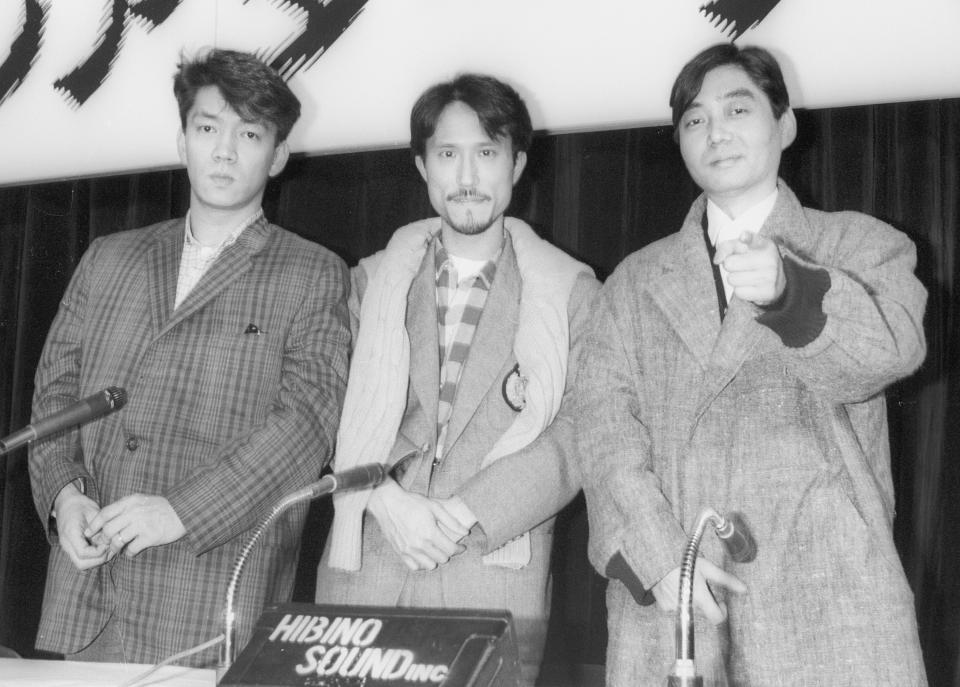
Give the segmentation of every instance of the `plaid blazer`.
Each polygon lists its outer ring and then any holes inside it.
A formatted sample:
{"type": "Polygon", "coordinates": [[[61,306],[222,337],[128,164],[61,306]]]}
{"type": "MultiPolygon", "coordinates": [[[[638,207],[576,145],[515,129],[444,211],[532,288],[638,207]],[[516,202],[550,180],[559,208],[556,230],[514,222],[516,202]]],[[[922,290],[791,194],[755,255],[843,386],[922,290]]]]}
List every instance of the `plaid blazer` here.
{"type": "MultiPolygon", "coordinates": [[[[892,538],[893,500],[884,387],[915,370],[926,354],[922,322],[926,293],[914,274],[915,248],[906,236],[874,218],[853,212],[825,213],[804,208],[781,180],[779,197],[760,234],[775,238],[783,254],[800,265],[826,271],[831,282],[822,303],[827,320],[820,334],[806,346],[789,349],[773,331],[757,322],[757,307],[734,297],[721,325],[713,275],[701,227],[706,198],[696,200],[680,231],[629,256],[603,286],[578,383],[578,436],[590,525],[590,558],[600,572],[619,550],[647,589],[679,565],[687,535],[703,507],[743,513],[757,541],[758,553],[754,562],[740,565],[725,558],[713,534],[703,537],[703,553],[746,582],[747,595],[725,595],[730,620],[717,628],[697,616],[696,663],[709,685],[916,685],[925,683],[912,598],[892,538]]],[[[638,606],[624,585],[614,579],[607,589],[609,631],[607,685],[660,684],[675,659],[674,617],[655,606],[638,606]]]]}
{"type": "MultiPolygon", "coordinates": [[[[52,546],[37,648],[70,654],[87,646],[111,617],[117,622],[129,662],[151,663],[209,639],[220,632],[225,589],[235,559],[253,529],[283,495],[314,480],[330,458],[346,382],[349,336],[345,264],[328,250],[261,220],[248,227],[221,255],[177,310],[173,309],[185,223],[180,219],[96,239],[82,258],[51,327],[37,371],[33,415],[40,418],[111,384],[126,388],[130,400],[122,411],[32,445],[29,462],[35,504],[52,546]],[[133,493],[165,495],[186,527],[187,536],[169,545],[148,549],[131,559],[121,556],[94,570],[78,572],[60,548],[48,517],[58,490],[78,475],[87,477],[89,495],[103,506],[133,493]]],[[[252,554],[239,584],[237,646],[243,647],[264,602],[290,599],[306,505],[301,503],[271,525],[252,554]]],[[[218,653],[215,648],[187,660],[192,665],[211,665],[218,653]]]]}

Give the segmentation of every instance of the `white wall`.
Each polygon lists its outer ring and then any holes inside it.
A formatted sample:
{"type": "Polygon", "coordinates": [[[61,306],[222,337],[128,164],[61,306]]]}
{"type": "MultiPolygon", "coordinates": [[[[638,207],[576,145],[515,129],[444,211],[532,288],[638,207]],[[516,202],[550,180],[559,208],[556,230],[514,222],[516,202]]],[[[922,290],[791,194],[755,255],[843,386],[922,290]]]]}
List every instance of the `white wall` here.
{"type": "MultiPolygon", "coordinates": [[[[304,103],[304,115],[290,139],[295,150],[319,153],[406,145],[409,108],[424,87],[465,70],[486,71],[512,82],[527,99],[537,129],[560,131],[623,127],[667,122],[669,88],[680,66],[699,49],[729,37],[699,10],[710,0],[369,0],[355,21],[312,66],[296,74],[289,82],[304,103]]],[[[155,27],[136,15],[137,0],[1,0],[0,5],[0,66],[23,29],[27,8],[45,11],[42,45],[22,84],[0,100],[0,185],[176,166],[175,136],[179,125],[170,79],[181,52],[213,45],[274,54],[304,31],[308,5],[327,10],[319,0],[181,0],[171,15],[155,27]],[[108,27],[115,1],[128,9],[122,46],[105,81],[82,106],[71,102],[52,85],[88,58],[108,27]]],[[[747,29],[737,43],[768,46],[781,58],[796,106],[815,107],[960,96],[960,0],[781,0],[756,28],[747,29]]],[[[751,5],[749,0],[719,0],[722,6],[751,5]]],[[[138,0],[143,10],[155,0],[138,0]]]]}

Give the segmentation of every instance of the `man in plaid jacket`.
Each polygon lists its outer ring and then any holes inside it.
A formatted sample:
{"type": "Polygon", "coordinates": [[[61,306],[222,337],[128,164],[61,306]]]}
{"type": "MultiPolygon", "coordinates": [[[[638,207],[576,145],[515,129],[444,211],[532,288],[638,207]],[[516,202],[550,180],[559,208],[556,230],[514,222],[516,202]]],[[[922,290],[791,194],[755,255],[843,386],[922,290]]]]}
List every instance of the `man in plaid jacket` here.
{"type": "MultiPolygon", "coordinates": [[[[130,399],[122,411],[34,444],[29,458],[34,500],[52,547],[37,647],[77,660],[152,663],[215,637],[222,627],[225,589],[235,559],[252,531],[282,496],[316,479],[331,455],[345,384],[349,338],[344,263],[330,252],[265,221],[260,204],[268,179],[282,170],[288,157],[287,135],[299,116],[299,101],[273,70],[248,54],[217,50],[181,65],[174,82],[183,126],[177,145],[192,184],[188,217],[97,239],[81,259],[50,330],[36,376],[33,417],[45,417],[106,386],[124,386],[130,399]]],[[[238,591],[237,646],[245,643],[264,602],[290,600],[306,505],[291,509],[268,530],[246,566],[238,591]]],[[[211,666],[219,655],[215,647],[181,661],[193,666],[211,666]]]]}

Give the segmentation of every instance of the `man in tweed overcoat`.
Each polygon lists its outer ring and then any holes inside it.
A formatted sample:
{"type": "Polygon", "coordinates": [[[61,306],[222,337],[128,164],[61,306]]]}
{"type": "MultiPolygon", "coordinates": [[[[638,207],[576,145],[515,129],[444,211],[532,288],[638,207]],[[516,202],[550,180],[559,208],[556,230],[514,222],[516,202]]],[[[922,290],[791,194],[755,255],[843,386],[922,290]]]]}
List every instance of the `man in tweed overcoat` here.
{"type": "MultiPolygon", "coordinates": [[[[316,479],[331,454],[345,383],[349,337],[344,264],[335,255],[264,220],[260,204],[268,179],[282,170],[288,155],[286,137],[299,115],[299,102],[276,72],[248,54],[216,50],[181,66],[174,83],[183,127],[177,142],[192,185],[188,217],[94,240],[77,268],[50,331],[36,375],[34,417],[44,417],[108,385],[124,386],[130,399],[123,410],[32,446],[30,467],[35,503],[52,547],[37,647],[81,660],[152,663],[215,637],[222,629],[225,588],[235,560],[249,535],[282,496],[316,479]]],[[[306,505],[291,509],[268,529],[250,558],[239,583],[237,645],[243,647],[265,602],[290,600],[306,505]]],[[[181,662],[210,667],[219,655],[216,646],[181,662]]]]}
{"type": "Polygon", "coordinates": [[[696,667],[707,685],[925,685],[912,596],[891,538],[894,509],[884,389],[919,366],[926,352],[922,324],[926,293],[913,274],[916,250],[907,236],[872,218],[853,212],[824,213],[802,207],[778,175],[780,152],[794,140],[796,125],[778,64],[766,50],[724,44],[705,50],[683,68],[670,96],[675,130],[685,164],[704,194],[695,201],[680,231],[629,256],[605,283],[577,385],[581,392],[579,437],[590,524],[590,557],[596,568],[611,578],[607,594],[609,637],[607,673],[609,687],[663,684],[675,658],[674,622],[681,554],[687,537],[702,508],[742,512],[758,544],[756,560],[741,565],[730,560],[710,534],[705,537],[694,586],[696,667]]]}

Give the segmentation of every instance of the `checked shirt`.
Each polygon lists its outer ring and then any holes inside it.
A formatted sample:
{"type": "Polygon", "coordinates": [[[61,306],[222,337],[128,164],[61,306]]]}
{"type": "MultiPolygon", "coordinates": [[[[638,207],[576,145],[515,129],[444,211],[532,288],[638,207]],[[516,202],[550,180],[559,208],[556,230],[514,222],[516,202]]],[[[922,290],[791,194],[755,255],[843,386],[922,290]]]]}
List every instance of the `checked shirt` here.
{"type": "Polygon", "coordinates": [[[437,429],[437,440],[434,465],[438,464],[442,456],[448,424],[463,366],[468,357],[471,344],[496,272],[496,260],[487,261],[475,277],[460,280],[455,266],[442,245],[438,245],[436,252],[436,282],[440,371],[440,384],[437,429]]]}

